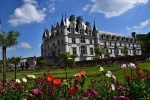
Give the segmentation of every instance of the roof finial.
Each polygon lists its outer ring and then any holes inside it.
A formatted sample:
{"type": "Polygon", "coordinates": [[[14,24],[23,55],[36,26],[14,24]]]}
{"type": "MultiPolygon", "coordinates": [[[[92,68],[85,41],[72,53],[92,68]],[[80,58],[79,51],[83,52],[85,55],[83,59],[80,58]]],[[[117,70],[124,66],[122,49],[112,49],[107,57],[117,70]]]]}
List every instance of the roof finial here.
{"type": "Polygon", "coordinates": [[[62,19],[63,17],[63,12],[62,14],[62,19]]]}
{"type": "Polygon", "coordinates": [[[96,30],[95,19],[94,22],[93,31],[96,31],[97,29],[96,30]]]}

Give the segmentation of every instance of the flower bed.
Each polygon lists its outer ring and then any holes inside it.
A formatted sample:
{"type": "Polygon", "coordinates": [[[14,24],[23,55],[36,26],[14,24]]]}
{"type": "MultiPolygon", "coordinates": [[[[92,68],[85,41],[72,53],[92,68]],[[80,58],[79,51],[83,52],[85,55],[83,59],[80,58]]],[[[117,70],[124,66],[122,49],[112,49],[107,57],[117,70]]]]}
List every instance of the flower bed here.
{"type": "Polygon", "coordinates": [[[3,86],[1,81],[0,86],[0,98],[3,100],[114,100],[149,100],[150,98],[150,71],[145,69],[144,68],[142,73],[135,64],[131,63],[128,66],[124,63],[121,67],[123,71],[124,69],[124,77],[125,77],[124,82],[118,82],[116,77],[115,77],[111,71],[109,71],[105,72],[103,67],[100,67],[100,72],[101,72],[103,76],[101,76],[99,80],[93,78],[89,86],[89,89],[84,89],[84,86],[87,78],[86,76],[86,72],[84,71],[74,74],[74,78],[67,79],[63,79],[56,77],[53,76],[49,71],[46,73],[41,77],[37,77],[37,78],[33,75],[28,75],[25,77],[21,79],[11,80],[7,80],[6,84],[7,85],[3,86]],[[125,76],[125,71],[126,68],[130,68],[131,72],[130,76],[125,76]],[[133,73],[133,70],[135,70],[135,73],[133,73]]]}

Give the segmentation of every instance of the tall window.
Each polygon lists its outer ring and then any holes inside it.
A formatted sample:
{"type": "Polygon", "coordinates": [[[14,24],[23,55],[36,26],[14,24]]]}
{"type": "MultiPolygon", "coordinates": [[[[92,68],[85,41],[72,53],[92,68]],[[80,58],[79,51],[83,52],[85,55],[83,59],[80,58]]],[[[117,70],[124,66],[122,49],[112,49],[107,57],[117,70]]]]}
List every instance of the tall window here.
{"type": "Polygon", "coordinates": [[[84,29],[80,29],[79,32],[80,34],[84,34],[84,29]]]}
{"type": "Polygon", "coordinates": [[[73,47],[72,50],[73,54],[76,54],[76,47],[73,47]]]}
{"type": "Polygon", "coordinates": [[[90,40],[90,44],[93,44],[93,42],[91,38],[90,40]]]}
{"type": "Polygon", "coordinates": [[[49,49],[49,45],[47,45],[48,50],[49,49]]]}
{"type": "Polygon", "coordinates": [[[86,47],[85,46],[81,46],[81,54],[86,54],[86,47]]]}
{"type": "Polygon", "coordinates": [[[71,28],[71,33],[75,33],[75,28],[71,28]]]}
{"type": "Polygon", "coordinates": [[[81,43],[85,43],[85,37],[81,37],[81,43]]]}
{"type": "Polygon", "coordinates": [[[75,38],[72,38],[72,43],[75,44],[76,43],[75,38]]]}
{"type": "Polygon", "coordinates": [[[90,48],[90,55],[93,55],[94,53],[94,49],[92,48],[90,48]]]}
{"type": "Polygon", "coordinates": [[[57,44],[60,45],[60,40],[57,40],[57,44]]]}
{"type": "Polygon", "coordinates": [[[58,49],[58,55],[60,53],[60,49],[58,49]]]}

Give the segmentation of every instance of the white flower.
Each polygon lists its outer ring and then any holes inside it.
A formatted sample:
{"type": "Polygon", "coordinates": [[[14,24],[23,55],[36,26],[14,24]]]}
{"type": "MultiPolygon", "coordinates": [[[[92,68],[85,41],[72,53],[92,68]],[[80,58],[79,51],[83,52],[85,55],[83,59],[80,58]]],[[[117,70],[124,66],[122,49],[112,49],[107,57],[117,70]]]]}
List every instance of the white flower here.
{"type": "Polygon", "coordinates": [[[29,78],[33,78],[34,80],[35,76],[33,75],[29,75],[31,74],[27,75],[29,78]]]}
{"type": "Polygon", "coordinates": [[[18,79],[16,79],[16,82],[18,83],[22,82],[18,79]]]}
{"type": "Polygon", "coordinates": [[[102,67],[100,67],[100,71],[104,71],[104,68],[102,67]]]}
{"type": "Polygon", "coordinates": [[[115,88],[114,84],[111,84],[111,88],[114,92],[115,88]]]}
{"type": "Polygon", "coordinates": [[[121,67],[121,69],[125,69],[127,67],[126,64],[122,64],[121,67]]]}
{"type": "Polygon", "coordinates": [[[107,71],[106,75],[107,77],[111,77],[112,76],[112,72],[111,71],[107,71]]]}
{"type": "Polygon", "coordinates": [[[133,69],[137,68],[136,67],[134,63],[130,63],[128,66],[129,68],[133,69]]]}
{"type": "Polygon", "coordinates": [[[111,77],[115,80],[116,80],[116,78],[113,74],[111,77]]]}
{"type": "Polygon", "coordinates": [[[28,81],[26,80],[28,79],[24,78],[21,80],[26,83],[28,81]]]}

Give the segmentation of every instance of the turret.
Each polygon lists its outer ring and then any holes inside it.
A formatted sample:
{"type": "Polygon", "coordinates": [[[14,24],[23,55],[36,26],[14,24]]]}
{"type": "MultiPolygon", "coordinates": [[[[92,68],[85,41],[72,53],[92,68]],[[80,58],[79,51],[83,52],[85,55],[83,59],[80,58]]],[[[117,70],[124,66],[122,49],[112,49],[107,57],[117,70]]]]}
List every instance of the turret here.
{"type": "Polygon", "coordinates": [[[136,32],[133,32],[131,33],[132,37],[136,38],[136,32]]]}

